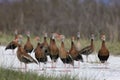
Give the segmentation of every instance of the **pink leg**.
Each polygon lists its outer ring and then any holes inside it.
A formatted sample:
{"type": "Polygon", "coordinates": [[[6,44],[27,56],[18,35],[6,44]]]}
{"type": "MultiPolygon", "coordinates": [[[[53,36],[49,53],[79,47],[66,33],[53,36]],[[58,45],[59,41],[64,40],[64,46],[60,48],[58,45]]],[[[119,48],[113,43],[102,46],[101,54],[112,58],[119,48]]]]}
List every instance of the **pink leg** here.
{"type": "Polygon", "coordinates": [[[39,62],[39,64],[39,71],[40,69],[41,67],[39,62]]]}
{"type": "Polygon", "coordinates": [[[70,64],[68,64],[69,69],[70,68],[70,64]]]}
{"type": "Polygon", "coordinates": [[[27,70],[27,64],[25,62],[25,73],[27,70]]]}
{"type": "Polygon", "coordinates": [[[14,50],[12,50],[12,54],[14,55],[14,50]]]}
{"type": "Polygon", "coordinates": [[[86,60],[88,63],[88,55],[86,55],[86,60]]]}
{"type": "Polygon", "coordinates": [[[52,68],[54,68],[54,63],[52,59],[52,68]]]}
{"type": "Polygon", "coordinates": [[[44,62],[42,69],[42,70],[46,70],[46,64],[44,62]]]}
{"type": "Polygon", "coordinates": [[[78,68],[80,68],[80,61],[78,61],[78,68]]]}
{"type": "Polygon", "coordinates": [[[107,69],[107,62],[105,60],[104,66],[105,64],[105,69],[107,69]]]}
{"type": "Polygon", "coordinates": [[[65,66],[64,67],[66,68],[66,64],[64,64],[65,66]]]}
{"type": "Polygon", "coordinates": [[[56,68],[56,62],[54,62],[54,68],[56,68]]]}
{"type": "Polygon", "coordinates": [[[66,63],[64,64],[65,72],[67,71],[66,68],[66,63]]]}
{"type": "Polygon", "coordinates": [[[20,62],[20,67],[22,70],[22,62],[20,62]]]}
{"type": "Polygon", "coordinates": [[[22,62],[20,62],[20,66],[17,68],[20,69],[22,72],[22,62]]]}

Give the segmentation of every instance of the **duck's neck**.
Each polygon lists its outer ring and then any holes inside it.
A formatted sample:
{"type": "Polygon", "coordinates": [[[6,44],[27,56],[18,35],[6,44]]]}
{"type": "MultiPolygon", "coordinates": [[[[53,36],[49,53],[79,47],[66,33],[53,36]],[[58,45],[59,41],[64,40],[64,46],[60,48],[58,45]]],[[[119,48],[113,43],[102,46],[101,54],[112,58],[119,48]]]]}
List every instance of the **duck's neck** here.
{"type": "Polygon", "coordinates": [[[75,47],[74,42],[73,40],[71,43],[71,47],[74,48],[75,47]]]}
{"type": "Polygon", "coordinates": [[[21,51],[22,51],[22,45],[18,44],[18,50],[21,51]]]}
{"type": "Polygon", "coordinates": [[[44,37],[44,42],[47,42],[46,37],[44,37]]]}
{"type": "Polygon", "coordinates": [[[102,47],[106,48],[104,47],[106,47],[105,42],[105,40],[103,40],[102,43],[102,47]]]}
{"type": "Polygon", "coordinates": [[[57,44],[55,42],[55,39],[52,39],[53,44],[57,44]]]}
{"type": "Polygon", "coordinates": [[[64,42],[62,40],[61,45],[61,47],[65,48],[64,47],[64,42]]]}
{"type": "Polygon", "coordinates": [[[80,43],[80,38],[78,36],[77,41],[77,43],[80,43]]]}
{"type": "Polygon", "coordinates": [[[28,35],[27,37],[27,41],[30,41],[30,37],[28,35]]]}
{"type": "Polygon", "coordinates": [[[18,39],[18,36],[19,35],[15,34],[15,40],[18,39]]]}
{"type": "Polygon", "coordinates": [[[91,39],[91,46],[93,47],[94,46],[93,39],[91,39]]]}

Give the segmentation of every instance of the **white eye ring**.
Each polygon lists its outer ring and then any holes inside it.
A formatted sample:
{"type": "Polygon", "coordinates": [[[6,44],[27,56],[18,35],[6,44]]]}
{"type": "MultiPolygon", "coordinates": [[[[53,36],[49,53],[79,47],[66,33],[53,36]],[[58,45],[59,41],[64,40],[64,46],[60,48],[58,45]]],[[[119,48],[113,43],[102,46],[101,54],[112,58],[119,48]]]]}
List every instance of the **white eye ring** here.
{"type": "Polygon", "coordinates": [[[55,34],[53,34],[52,37],[52,39],[55,39],[55,34]]]}
{"type": "Polygon", "coordinates": [[[91,39],[94,39],[94,34],[91,34],[91,39]]]}
{"type": "Polygon", "coordinates": [[[106,39],[105,35],[102,35],[101,38],[102,40],[106,40],[106,39]]]}
{"type": "Polygon", "coordinates": [[[47,37],[47,33],[44,33],[44,36],[47,37]]]}
{"type": "Polygon", "coordinates": [[[64,41],[65,37],[64,35],[61,35],[61,40],[64,41]]]}

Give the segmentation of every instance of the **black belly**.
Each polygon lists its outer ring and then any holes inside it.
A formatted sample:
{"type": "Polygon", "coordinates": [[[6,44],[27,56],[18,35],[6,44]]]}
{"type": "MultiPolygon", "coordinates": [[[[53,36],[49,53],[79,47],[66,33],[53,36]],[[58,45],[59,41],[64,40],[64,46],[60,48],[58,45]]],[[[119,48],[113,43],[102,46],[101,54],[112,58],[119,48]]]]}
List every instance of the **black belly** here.
{"type": "Polygon", "coordinates": [[[11,46],[7,46],[5,49],[5,50],[10,49],[14,49],[18,46],[14,45],[9,45],[11,46]]]}
{"type": "Polygon", "coordinates": [[[98,57],[103,64],[106,60],[107,62],[107,60],[109,57],[109,55],[103,56],[104,55],[99,55],[98,53],[98,57]]]}
{"type": "Polygon", "coordinates": [[[33,49],[30,50],[26,49],[27,54],[28,53],[31,53],[33,49]]]}
{"type": "Polygon", "coordinates": [[[56,62],[59,56],[60,55],[50,55],[51,61],[52,59],[55,63],[56,62]]]}
{"type": "Polygon", "coordinates": [[[41,62],[46,63],[47,61],[47,57],[45,58],[35,58],[39,61],[37,62],[41,62]]]}
{"type": "Polygon", "coordinates": [[[82,63],[83,61],[82,55],[78,54],[74,59],[74,60],[79,61],[79,59],[82,63]]]}
{"type": "Polygon", "coordinates": [[[69,64],[73,62],[73,61],[74,60],[69,57],[65,58],[61,58],[62,62],[65,64],[65,63],[69,64]]]}

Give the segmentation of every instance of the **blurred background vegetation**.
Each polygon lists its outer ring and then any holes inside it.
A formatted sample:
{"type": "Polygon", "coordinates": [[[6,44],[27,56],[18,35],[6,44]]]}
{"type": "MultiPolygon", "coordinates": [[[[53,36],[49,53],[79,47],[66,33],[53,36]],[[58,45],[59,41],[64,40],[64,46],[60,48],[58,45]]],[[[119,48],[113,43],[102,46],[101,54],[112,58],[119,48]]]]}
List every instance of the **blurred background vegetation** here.
{"type": "Polygon", "coordinates": [[[4,0],[4,2],[1,2],[0,5],[0,34],[4,34],[3,33],[7,34],[14,33],[15,28],[16,29],[20,32],[18,33],[23,33],[27,30],[32,31],[30,32],[34,35],[41,35],[42,32],[45,31],[49,33],[51,32],[55,32],[63,34],[67,36],[76,35],[77,32],[80,31],[82,39],[83,38],[89,38],[90,35],[88,34],[93,33],[98,37],[99,40],[99,36],[101,33],[105,33],[107,35],[107,39],[113,42],[114,41],[119,41],[120,39],[120,15],[120,1],[118,0],[109,0],[110,1],[106,3],[102,0],[20,0],[13,2],[7,2],[7,0],[4,0]]]}
{"type": "MultiPolygon", "coordinates": [[[[14,35],[14,31],[17,29],[20,34],[25,34],[27,30],[28,31],[29,31],[34,35],[41,36],[44,31],[49,33],[54,32],[62,34],[69,37],[75,35],[79,30],[82,38],[81,41],[82,47],[84,47],[90,43],[90,34],[93,33],[95,34],[95,39],[99,39],[97,40],[95,42],[96,53],[100,48],[101,44],[99,38],[101,33],[105,33],[108,41],[107,42],[107,46],[110,51],[110,53],[119,54],[120,56],[120,0],[109,0],[109,3],[108,0],[12,0],[15,2],[8,2],[8,0],[0,0],[0,44],[8,44],[8,41],[10,41],[15,37],[13,36],[9,36],[10,34],[14,35]]],[[[32,77],[37,80],[41,79],[46,80],[50,79],[54,80],[58,79],[63,80],[75,80],[74,78],[72,79],[69,76],[61,78],[54,78],[50,76],[47,77],[47,78],[43,76],[39,77],[38,75],[34,74],[22,74],[24,73],[9,70],[5,70],[1,68],[0,67],[1,80],[19,80],[18,78],[22,79],[23,80],[32,80],[32,77]],[[8,75],[10,76],[6,75],[6,71],[8,75]],[[13,77],[11,79],[10,75],[11,76],[13,77]]],[[[66,48],[69,49],[70,47],[70,39],[66,41],[66,48]]],[[[34,43],[34,48],[36,45],[32,37],[32,43],[34,43]]],[[[24,39],[24,44],[26,41],[26,39],[24,39]]],[[[58,44],[59,47],[60,43],[56,43],[58,44]]],[[[93,80],[95,79],[90,79],[93,80]]]]}

